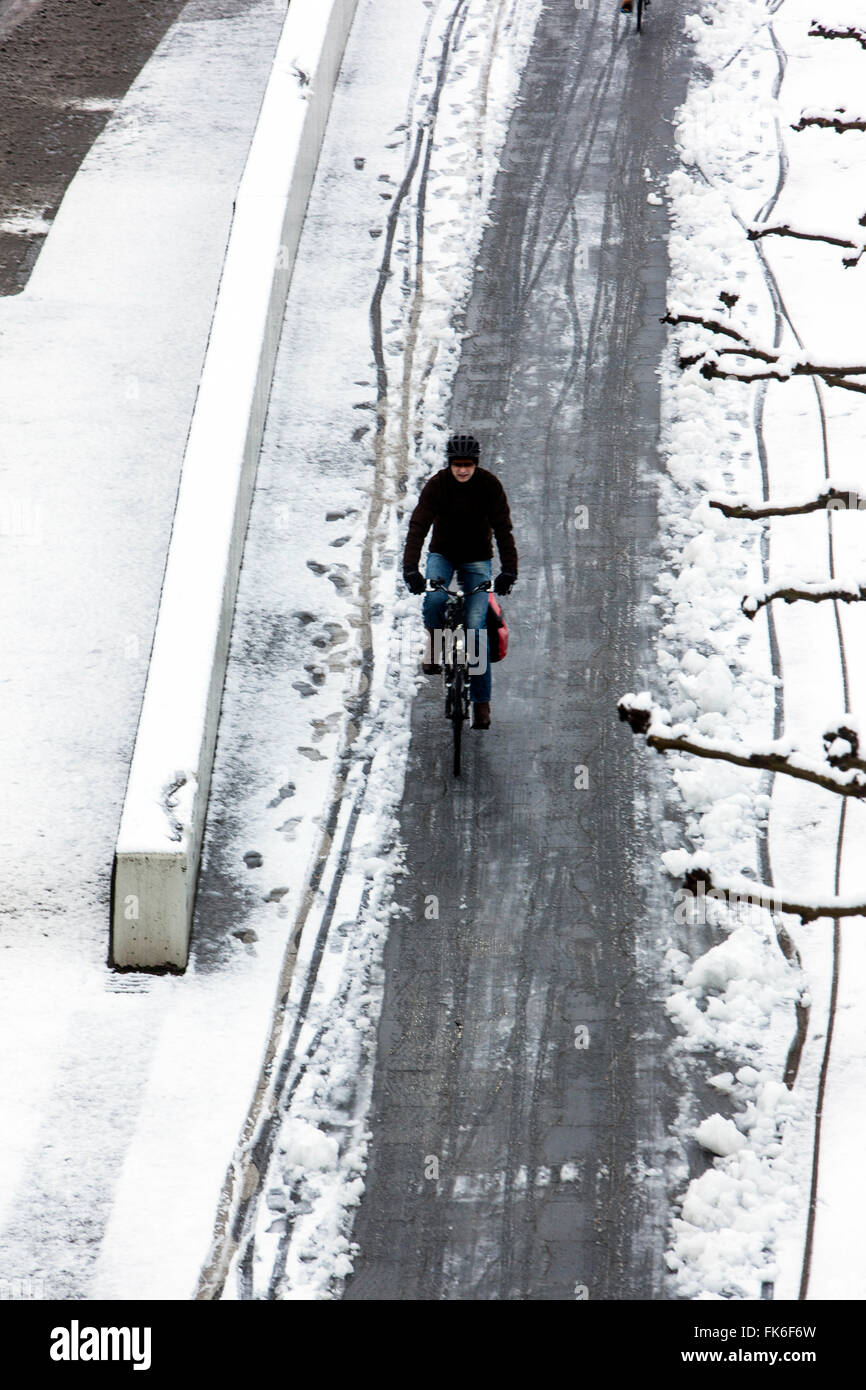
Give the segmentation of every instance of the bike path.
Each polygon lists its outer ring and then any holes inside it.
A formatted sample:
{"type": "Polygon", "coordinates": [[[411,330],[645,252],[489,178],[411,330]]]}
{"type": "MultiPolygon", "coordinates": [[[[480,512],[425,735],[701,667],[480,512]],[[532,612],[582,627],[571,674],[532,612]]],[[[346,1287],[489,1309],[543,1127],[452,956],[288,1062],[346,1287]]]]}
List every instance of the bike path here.
{"type": "Polygon", "coordinates": [[[616,718],[615,703],[650,659],[647,602],[656,570],[654,481],[667,229],[663,206],[647,199],[674,161],[669,122],[684,94],[688,71],[680,4],[654,6],[641,38],[608,2],[589,9],[547,7],[541,18],[506,146],[476,277],[451,415],[451,427],[480,434],[484,463],[501,477],[509,494],[520,556],[520,582],[505,606],[515,636],[507,662],[494,671],[491,731],[465,735],[463,777],[454,781],[438,680],[416,699],[401,822],[408,871],[397,891],[403,912],[388,939],[366,1189],[353,1233],[361,1250],[343,1296],[349,1299],[631,1299],[663,1296],[664,1207],[656,1169],[672,1099],[663,1072],[664,1014],[645,959],[655,856],[647,827],[645,765],[616,718]]]}

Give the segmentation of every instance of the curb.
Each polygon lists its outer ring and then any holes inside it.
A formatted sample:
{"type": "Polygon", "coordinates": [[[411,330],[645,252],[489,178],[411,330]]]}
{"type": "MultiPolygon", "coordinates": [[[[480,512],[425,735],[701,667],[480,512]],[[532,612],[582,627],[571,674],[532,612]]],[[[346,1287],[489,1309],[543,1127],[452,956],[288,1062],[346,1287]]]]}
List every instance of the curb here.
{"type": "Polygon", "coordinates": [[[187,963],[196,884],[237,587],[270,390],[292,270],[332,97],[358,0],[291,0],[239,189],[203,367],[185,451],[153,645],[117,841],[112,875],[110,964],[118,968],[183,971],[187,963]]]}

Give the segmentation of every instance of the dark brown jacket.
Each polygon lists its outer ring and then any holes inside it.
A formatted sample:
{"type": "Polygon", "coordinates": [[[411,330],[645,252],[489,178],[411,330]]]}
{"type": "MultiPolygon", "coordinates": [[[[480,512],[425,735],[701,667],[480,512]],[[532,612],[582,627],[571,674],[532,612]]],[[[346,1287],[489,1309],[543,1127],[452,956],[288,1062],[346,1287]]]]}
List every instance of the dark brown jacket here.
{"type": "Polygon", "coordinates": [[[432,524],[430,551],[442,554],[455,565],[493,557],[492,539],[495,534],[502,569],[517,574],[518,562],[507,496],[498,477],[478,466],[472,477],[463,484],[455,480],[449,466],[433,475],[424,486],[410,520],[403,560],[404,570],[418,567],[425,538],[432,524]]]}

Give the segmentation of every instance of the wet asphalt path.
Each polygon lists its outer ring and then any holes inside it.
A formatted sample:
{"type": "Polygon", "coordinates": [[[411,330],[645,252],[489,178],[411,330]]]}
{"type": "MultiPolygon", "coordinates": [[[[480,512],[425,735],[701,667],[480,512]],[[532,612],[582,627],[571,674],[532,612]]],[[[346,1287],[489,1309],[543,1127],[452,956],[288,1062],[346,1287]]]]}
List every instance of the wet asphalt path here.
{"type": "Polygon", "coordinates": [[[559,2],[543,11],[509,134],[471,302],[450,423],[480,435],[484,458],[509,492],[521,562],[520,582],[507,606],[514,650],[494,674],[492,730],[466,734],[464,777],[452,779],[438,684],[418,696],[401,819],[408,873],[398,890],[404,908],[387,946],[385,1006],[380,1027],[368,1183],[353,1233],[361,1251],[343,1296],[352,1299],[639,1299],[665,1297],[662,1270],[663,1203],[640,1167],[657,1161],[670,1102],[663,1073],[664,1019],[637,947],[648,915],[642,879],[658,851],[640,810],[646,763],[615,716],[616,696],[643,683],[635,673],[649,662],[648,598],[656,569],[654,472],[658,422],[657,364],[664,340],[665,209],[648,204],[644,168],[661,177],[673,165],[669,120],[684,95],[689,59],[681,39],[683,0],[654,5],[640,39],[609,1],[591,0],[589,10],[559,2]]]}

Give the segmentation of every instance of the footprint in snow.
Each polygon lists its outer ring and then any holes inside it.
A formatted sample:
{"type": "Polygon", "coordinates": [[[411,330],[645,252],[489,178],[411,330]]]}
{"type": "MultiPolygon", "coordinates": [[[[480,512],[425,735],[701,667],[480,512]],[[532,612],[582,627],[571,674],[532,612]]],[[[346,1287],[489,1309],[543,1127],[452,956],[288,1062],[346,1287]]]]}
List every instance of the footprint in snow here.
{"type": "Polygon", "coordinates": [[[318,693],[315,687],[307,682],[298,680],[292,683],[292,687],[300,694],[302,698],[307,698],[318,693]]]}
{"type": "Polygon", "coordinates": [[[316,749],[307,747],[300,747],[296,750],[311,761],[320,761],[325,760],[325,755],[316,749]]]}
{"type": "Polygon", "coordinates": [[[336,711],[322,719],[313,719],[312,724],[314,731],[313,737],[317,743],[331,730],[335,723],[339,722],[341,715],[336,711]]]}
{"type": "Polygon", "coordinates": [[[326,573],[327,566],[315,560],[308,560],[306,563],[313,573],[320,576],[326,573]]]}
{"type": "Polygon", "coordinates": [[[301,823],[303,818],[299,816],[290,818],[283,822],[278,828],[279,833],[283,834],[287,840],[293,840],[296,836],[297,828],[301,823]]]}
{"type": "Polygon", "coordinates": [[[263,861],[263,857],[260,852],[251,850],[246,852],[243,857],[246,866],[250,869],[262,867],[263,861]]]}
{"type": "Polygon", "coordinates": [[[296,788],[294,782],[289,782],[280,787],[275,797],[267,803],[269,809],[274,808],[280,804],[284,800],[295,795],[296,788]]]}

